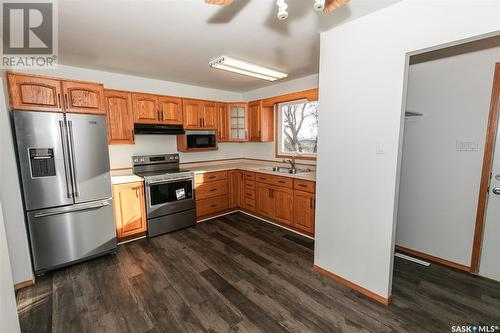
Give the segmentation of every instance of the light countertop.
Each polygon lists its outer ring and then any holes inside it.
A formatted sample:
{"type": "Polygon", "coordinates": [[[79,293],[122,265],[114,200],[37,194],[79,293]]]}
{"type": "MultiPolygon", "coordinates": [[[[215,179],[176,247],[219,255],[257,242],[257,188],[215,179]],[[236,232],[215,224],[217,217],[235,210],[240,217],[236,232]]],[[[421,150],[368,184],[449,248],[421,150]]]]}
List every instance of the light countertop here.
{"type": "Polygon", "coordinates": [[[296,174],[291,174],[278,172],[267,170],[261,170],[264,168],[268,168],[274,166],[288,167],[290,165],[279,162],[243,160],[239,160],[237,161],[229,161],[227,162],[221,161],[202,163],[189,163],[183,164],[183,168],[193,171],[196,174],[209,172],[233,170],[237,169],[247,171],[263,173],[274,175],[314,181],[316,180],[315,166],[298,165],[298,168],[310,168],[314,170],[310,172],[304,172],[296,174]]]}
{"type": "Polygon", "coordinates": [[[144,181],[142,177],[137,176],[132,173],[132,169],[125,169],[121,170],[112,170],[111,173],[111,177],[112,183],[113,185],[120,184],[136,182],[142,182],[144,181]]]}
{"type": "MultiPolygon", "coordinates": [[[[306,172],[295,174],[291,174],[276,172],[268,170],[261,170],[264,168],[268,168],[274,166],[288,167],[290,165],[280,162],[266,161],[242,159],[237,160],[217,161],[186,163],[181,164],[182,168],[192,171],[196,174],[199,174],[209,172],[234,170],[237,169],[247,171],[263,173],[274,175],[306,180],[313,181],[317,180],[316,179],[315,165],[298,165],[298,168],[309,168],[314,169],[310,172],[306,172]]],[[[111,171],[112,184],[119,184],[135,182],[142,182],[143,178],[137,176],[132,173],[132,169],[120,169],[111,171]]]]}

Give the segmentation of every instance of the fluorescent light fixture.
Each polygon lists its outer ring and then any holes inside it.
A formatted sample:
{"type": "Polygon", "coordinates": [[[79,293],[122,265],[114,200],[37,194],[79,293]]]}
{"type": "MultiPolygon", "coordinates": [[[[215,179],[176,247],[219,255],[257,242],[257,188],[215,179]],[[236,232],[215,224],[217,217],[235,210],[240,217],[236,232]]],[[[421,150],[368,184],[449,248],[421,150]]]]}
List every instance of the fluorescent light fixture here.
{"type": "Polygon", "coordinates": [[[221,56],[212,60],[209,64],[211,67],[232,72],[261,79],[270,81],[274,81],[285,78],[289,75],[288,74],[243,61],[225,56],[221,56]]]}

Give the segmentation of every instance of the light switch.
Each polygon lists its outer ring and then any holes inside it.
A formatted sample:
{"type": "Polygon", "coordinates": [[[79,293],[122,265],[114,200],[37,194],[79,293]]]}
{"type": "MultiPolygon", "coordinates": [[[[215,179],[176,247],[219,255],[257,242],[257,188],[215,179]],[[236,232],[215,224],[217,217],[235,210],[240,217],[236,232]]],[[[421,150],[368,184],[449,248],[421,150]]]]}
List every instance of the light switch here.
{"type": "Polygon", "coordinates": [[[380,139],[377,139],[376,142],[376,154],[385,154],[385,145],[384,140],[380,139]]]}

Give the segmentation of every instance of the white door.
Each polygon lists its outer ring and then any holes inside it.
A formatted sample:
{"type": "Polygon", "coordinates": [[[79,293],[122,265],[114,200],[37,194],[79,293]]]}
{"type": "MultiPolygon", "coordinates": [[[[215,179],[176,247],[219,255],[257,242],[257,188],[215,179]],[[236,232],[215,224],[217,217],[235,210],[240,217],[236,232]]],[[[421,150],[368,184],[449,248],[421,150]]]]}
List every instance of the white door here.
{"type": "Polygon", "coordinates": [[[490,183],[483,236],[482,248],[480,261],[479,274],[500,281],[500,128],[498,128],[495,144],[490,183]]]}

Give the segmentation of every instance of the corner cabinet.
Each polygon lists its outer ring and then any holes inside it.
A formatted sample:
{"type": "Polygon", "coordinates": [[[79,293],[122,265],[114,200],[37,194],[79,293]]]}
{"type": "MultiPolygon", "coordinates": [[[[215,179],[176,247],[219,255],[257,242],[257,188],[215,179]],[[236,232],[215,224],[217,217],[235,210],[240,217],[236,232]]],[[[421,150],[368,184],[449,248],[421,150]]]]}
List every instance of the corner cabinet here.
{"type": "Polygon", "coordinates": [[[143,182],[132,182],[134,183],[129,183],[113,185],[113,195],[115,218],[115,222],[118,239],[121,239],[145,233],[147,230],[147,225],[144,192],[143,182]]]}
{"type": "Polygon", "coordinates": [[[234,142],[242,141],[240,142],[248,141],[248,128],[247,107],[247,103],[228,103],[229,111],[229,129],[230,127],[229,136],[229,141],[234,142]]]}
{"type": "Polygon", "coordinates": [[[108,131],[108,140],[109,144],[134,144],[134,129],[132,105],[132,98],[131,93],[123,91],[109,90],[105,90],[104,92],[107,121],[108,131]]]}
{"type": "Polygon", "coordinates": [[[92,114],[105,114],[104,92],[104,88],[102,84],[89,82],[62,80],[51,78],[8,72],[7,76],[10,101],[10,105],[13,110],[77,113],[92,114]]]}
{"type": "Polygon", "coordinates": [[[274,140],[274,106],[264,106],[262,99],[257,101],[253,101],[248,103],[248,111],[249,133],[249,141],[256,142],[268,142],[274,140]]]}

